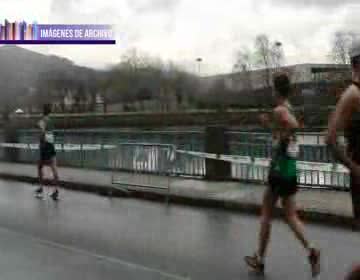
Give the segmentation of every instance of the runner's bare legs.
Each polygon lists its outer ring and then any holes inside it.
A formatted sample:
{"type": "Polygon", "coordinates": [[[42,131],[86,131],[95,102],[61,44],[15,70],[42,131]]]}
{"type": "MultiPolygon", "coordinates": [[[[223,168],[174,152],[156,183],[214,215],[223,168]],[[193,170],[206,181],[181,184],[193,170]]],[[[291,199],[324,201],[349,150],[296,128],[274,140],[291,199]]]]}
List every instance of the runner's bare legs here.
{"type": "Polygon", "coordinates": [[[258,256],[259,258],[262,263],[266,254],[266,253],[270,238],[271,232],[272,222],[274,209],[278,198],[277,196],[273,194],[270,188],[267,188],[264,194],[261,218],[259,238],[258,256]]]}
{"type": "Polygon", "coordinates": [[[291,230],[292,230],[296,237],[307,251],[310,251],[310,244],[308,240],[306,238],[304,233],[304,229],[303,225],[298,216],[296,208],[295,196],[293,195],[282,199],[282,203],[285,213],[285,219],[289,226],[291,230]]]}
{"type": "Polygon", "coordinates": [[[58,170],[57,165],[57,161],[55,157],[51,162],[50,167],[52,171],[53,178],[53,182],[55,187],[55,189],[57,189],[59,182],[58,170]]]}
{"type": "Polygon", "coordinates": [[[36,193],[38,197],[42,197],[43,191],[44,181],[43,174],[43,170],[45,166],[49,166],[52,172],[53,180],[54,191],[52,192],[51,197],[55,200],[59,199],[58,198],[58,190],[59,180],[56,157],[52,159],[52,160],[44,162],[45,161],[40,161],[38,164],[38,175],[40,187],[37,189],[36,193]]]}

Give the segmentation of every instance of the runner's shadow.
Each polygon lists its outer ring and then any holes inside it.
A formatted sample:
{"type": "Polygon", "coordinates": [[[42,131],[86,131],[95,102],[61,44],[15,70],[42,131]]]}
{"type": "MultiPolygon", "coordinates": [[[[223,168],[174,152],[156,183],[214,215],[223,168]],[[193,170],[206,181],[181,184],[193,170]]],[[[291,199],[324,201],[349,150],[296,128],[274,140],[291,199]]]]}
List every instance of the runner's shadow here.
{"type": "Polygon", "coordinates": [[[249,278],[247,279],[252,280],[258,280],[265,279],[269,280],[273,279],[266,274],[258,273],[254,271],[248,271],[248,276],[249,278]]]}

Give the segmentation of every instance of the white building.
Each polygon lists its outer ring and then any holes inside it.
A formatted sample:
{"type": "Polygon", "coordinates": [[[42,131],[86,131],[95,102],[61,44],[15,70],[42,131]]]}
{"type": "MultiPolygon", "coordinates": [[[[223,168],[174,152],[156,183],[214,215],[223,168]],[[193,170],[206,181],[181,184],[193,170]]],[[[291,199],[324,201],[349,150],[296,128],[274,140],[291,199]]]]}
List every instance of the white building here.
{"type": "Polygon", "coordinates": [[[237,72],[228,74],[205,77],[201,78],[202,82],[202,89],[205,91],[213,87],[218,83],[222,83],[226,89],[235,91],[252,90],[264,88],[271,84],[271,78],[274,73],[282,71],[283,72],[287,72],[291,78],[292,83],[297,84],[301,83],[322,82],[337,80],[344,80],[344,77],[350,78],[350,65],[334,64],[299,64],[275,69],[269,69],[267,70],[263,69],[245,72],[237,72]]]}

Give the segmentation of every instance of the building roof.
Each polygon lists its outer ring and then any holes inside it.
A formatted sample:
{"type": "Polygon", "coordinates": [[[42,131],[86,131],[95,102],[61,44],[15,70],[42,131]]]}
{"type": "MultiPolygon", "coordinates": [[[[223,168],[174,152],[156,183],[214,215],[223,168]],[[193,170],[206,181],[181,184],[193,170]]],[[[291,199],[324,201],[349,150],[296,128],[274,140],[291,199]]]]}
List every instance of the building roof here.
{"type": "MultiPolygon", "coordinates": [[[[319,72],[325,72],[331,70],[346,70],[350,68],[350,65],[346,64],[326,64],[306,63],[302,63],[304,64],[300,64],[286,65],[281,67],[280,69],[284,69],[303,68],[313,68],[317,69],[312,73],[319,72]]],[[[239,74],[242,71],[237,71],[239,72],[234,72],[221,74],[205,76],[201,77],[202,80],[218,78],[224,77],[230,77],[230,76],[239,74]]],[[[254,73],[263,71],[266,69],[264,68],[260,68],[262,69],[258,69],[250,71],[250,72],[254,73]]],[[[276,70],[276,68],[271,68],[271,70],[276,70]]]]}

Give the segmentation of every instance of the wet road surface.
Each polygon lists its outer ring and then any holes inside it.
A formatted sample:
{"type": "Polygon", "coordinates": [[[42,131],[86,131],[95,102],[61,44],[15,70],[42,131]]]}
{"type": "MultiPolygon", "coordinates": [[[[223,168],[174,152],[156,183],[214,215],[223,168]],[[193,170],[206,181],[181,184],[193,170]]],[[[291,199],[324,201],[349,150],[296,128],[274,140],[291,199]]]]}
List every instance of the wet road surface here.
{"type": "MultiPolygon", "coordinates": [[[[244,255],[253,253],[257,238],[258,222],[256,217],[218,210],[186,207],[129,199],[108,198],[86,193],[67,191],[61,191],[62,199],[57,204],[49,199],[39,200],[34,198],[32,192],[36,187],[23,183],[0,181],[0,267],[1,279],[17,280],[26,279],[104,279],[158,279],[162,280],[183,279],[259,279],[254,275],[249,273],[243,262],[244,255]]],[[[342,279],[352,263],[360,260],[360,234],[337,228],[314,225],[310,225],[306,228],[308,234],[323,251],[323,272],[319,279],[342,279]]],[[[275,221],[267,266],[267,279],[310,279],[309,269],[304,252],[300,245],[281,221],[275,221]]]]}

